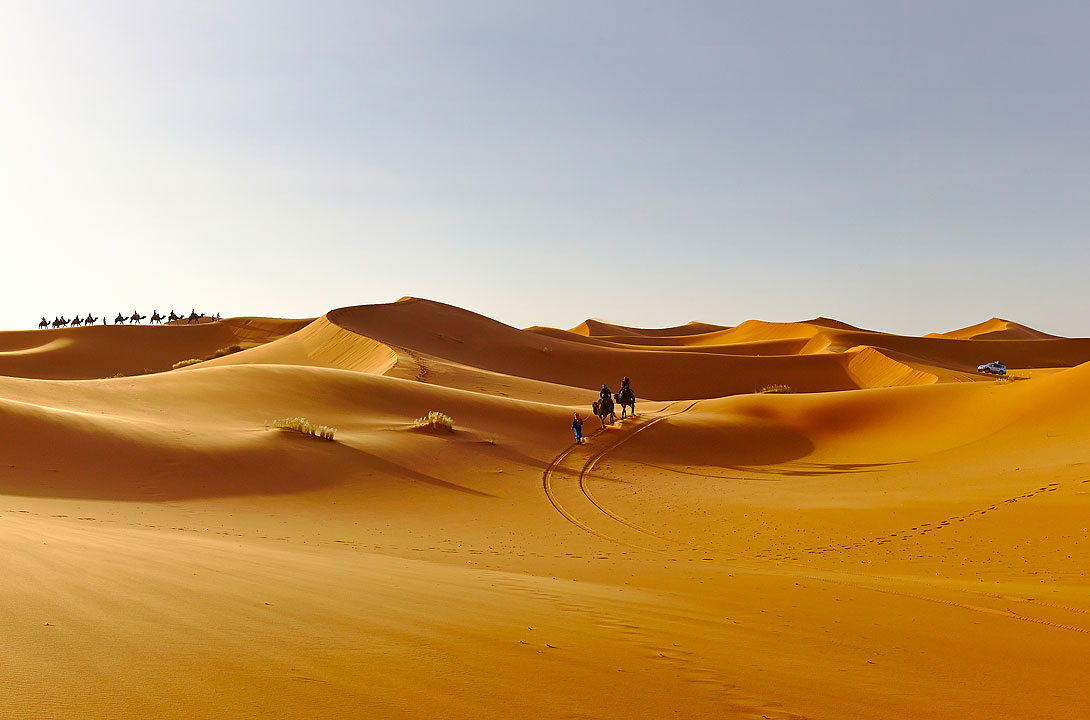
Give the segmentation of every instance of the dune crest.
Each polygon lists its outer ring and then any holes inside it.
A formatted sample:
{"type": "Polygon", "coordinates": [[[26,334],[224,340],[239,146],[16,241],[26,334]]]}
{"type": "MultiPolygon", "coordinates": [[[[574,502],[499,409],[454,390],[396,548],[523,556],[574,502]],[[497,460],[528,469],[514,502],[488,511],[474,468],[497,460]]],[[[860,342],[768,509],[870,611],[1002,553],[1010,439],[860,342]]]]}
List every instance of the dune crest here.
{"type": "Polygon", "coordinates": [[[1090,339],[1052,337],[999,318],[946,334],[912,337],[865,330],[831,319],[642,329],[590,319],[572,329],[512,327],[461,308],[416,297],[393,303],[337,308],[316,319],[239,318],[190,326],[98,327],[0,333],[0,538],[6,560],[0,603],[8,612],[3,647],[12,659],[0,691],[5,717],[89,718],[537,717],[908,718],[1081,717],[1090,700],[1082,669],[1090,663],[1090,583],[1081,549],[1087,544],[1090,339]],[[605,425],[589,412],[603,382],[615,390],[626,375],[637,393],[636,414],[605,425]],[[272,421],[291,416],[336,429],[332,440],[276,428],[272,421]],[[998,379],[975,372],[979,362],[1007,361],[1012,377],[998,379]],[[452,427],[422,428],[417,421],[434,411],[452,417],[452,427]],[[203,358],[236,344],[240,350],[171,371],[178,360],[203,358]],[[585,443],[575,444],[571,423],[583,415],[585,443]]]}
{"type": "Polygon", "coordinates": [[[97,325],[82,327],[25,331],[0,332],[0,375],[48,379],[89,379],[109,377],[118,374],[130,375],[168,370],[177,362],[211,355],[217,350],[235,345],[253,347],[290,334],[303,327],[311,321],[262,318],[230,318],[222,321],[188,325],[97,325]]]}
{"type": "Polygon", "coordinates": [[[995,317],[977,324],[945,333],[932,333],[924,337],[931,337],[974,340],[1027,340],[1058,339],[1057,336],[1047,334],[1024,325],[995,317]]]}

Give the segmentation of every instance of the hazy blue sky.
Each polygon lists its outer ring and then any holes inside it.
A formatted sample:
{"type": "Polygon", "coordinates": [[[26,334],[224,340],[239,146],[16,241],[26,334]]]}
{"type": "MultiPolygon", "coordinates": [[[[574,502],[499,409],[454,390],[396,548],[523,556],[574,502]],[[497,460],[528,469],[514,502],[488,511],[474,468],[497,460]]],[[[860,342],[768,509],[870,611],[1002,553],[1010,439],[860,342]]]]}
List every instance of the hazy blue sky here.
{"type": "Polygon", "coordinates": [[[1087,283],[1090,255],[1090,7],[1081,2],[718,1],[714,2],[411,2],[126,2],[0,0],[0,328],[31,327],[40,315],[167,310],[298,316],[413,294],[459,305],[516,325],[573,325],[589,315],[634,325],[800,319],[821,314],[877,329],[916,333],[950,329],[999,315],[1062,334],[1090,335],[1087,283]]]}

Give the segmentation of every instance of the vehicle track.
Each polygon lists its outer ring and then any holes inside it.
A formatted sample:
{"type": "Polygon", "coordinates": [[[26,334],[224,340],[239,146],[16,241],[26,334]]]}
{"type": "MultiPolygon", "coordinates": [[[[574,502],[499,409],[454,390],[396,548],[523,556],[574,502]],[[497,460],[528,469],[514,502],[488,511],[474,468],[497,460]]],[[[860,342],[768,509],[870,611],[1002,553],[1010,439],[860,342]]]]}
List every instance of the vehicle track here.
{"type": "MultiPolygon", "coordinates": [[[[617,523],[650,537],[669,542],[676,547],[666,550],[633,543],[597,529],[577,517],[560,502],[552,485],[553,479],[561,464],[578,446],[571,446],[558,455],[543,472],[543,488],[552,506],[570,522],[586,532],[621,546],[667,555],[675,554],[679,550],[700,548],[688,548],[684,542],[641,526],[610,509],[595,497],[588,484],[589,476],[601,459],[637,435],[661,421],[691,410],[699,401],[695,401],[679,411],[669,412],[677,403],[670,403],[657,418],[646,419],[600,450],[591,454],[584,463],[578,475],[578,484],[583,497],[599,511],[617,523]]],[[[787,562],[781,557],[773,557],[764,562],[806,571],[804,575],[818,581],[845,586],[942,605],[1082,634],[1090,634],[1090,629],[1018,613],[1008,608],[1004,610],[914,592],[910,590],[879,587],[847,577],[835,578],[814,574],[815,568],[793,562],[787,562]]],[[[968,595],[1026,603],[1026,607],[1039,606],[1088,615],[1088,610],[1044,602],[1029,598],[1017,598],[969,591],[968,595]]],[[[890,579],[876,575],[863,574],[858,577],[885,583],[890,579]]],[[[1055,489],[1047,486],[1027,495],[1055,489]]],[[[597,430],[590,437],[602,435],[603,430],[597,430]]]]}
{"type": "Polygon", "coordinates": [[[603,513],[617,521],[642,533],[679,545],[684,545],[684,542],[646,528],[614,512],[601,503],[590,490],[588,482],[589,476],[598,462],[607,454],[615,450],[641,432],[646,430],[663,420],[690,411],[700,400],[691,402],[686,408],[677,412],[655,418],[649,422],[636,428],[599,452],[591,456],[584,465],[580,473],[579,480],[580,489],[585,497],[597,508],[603,513]]]}
{"type": "MultiPolygon", "coordinates": [[[[587,485],[587,477],[600,459],[639,433],[661,421],[690,410],[700,401],[692,401],[688,406],[679,411],[649,419],[641,419],[636,427],[588,458],[579,472],[578,483],[582,495],[600,511],[614,520],[641,533],[676,544],[684,544],[679,541],[643,527],[612,511],[602,504],[590,491],[587,485]]],[[[578,518],[562,505],[553,487],[553,478],[561,464],[579,445],[573,445],[559,454],[543,472],[543,489],[550,502],[557,511],[569,521],[584,531],[611,542],[636,549],[662,553],[666,551],[629,542],[594,528],[578,518]]],[[[675,401],[659,412],[664,412],[683,401],[675,401]]],[[[593,433],[590,437],[596,437],[602,434],[604,428],[593,433]]]]}

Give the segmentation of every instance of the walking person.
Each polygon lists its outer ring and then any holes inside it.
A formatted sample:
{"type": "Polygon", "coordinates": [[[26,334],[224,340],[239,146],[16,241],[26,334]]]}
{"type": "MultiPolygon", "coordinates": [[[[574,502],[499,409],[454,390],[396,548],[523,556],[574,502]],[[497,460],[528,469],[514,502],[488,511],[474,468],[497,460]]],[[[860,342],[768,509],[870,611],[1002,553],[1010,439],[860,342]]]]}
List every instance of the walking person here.
{"type": "Polygon", "coordinates": [[[575,413],[572,423],[572,428],[577,444],[582,444],[583,440],[582,430],[583,426],[583,421],[579,414],[580,413],[575,413]]]}

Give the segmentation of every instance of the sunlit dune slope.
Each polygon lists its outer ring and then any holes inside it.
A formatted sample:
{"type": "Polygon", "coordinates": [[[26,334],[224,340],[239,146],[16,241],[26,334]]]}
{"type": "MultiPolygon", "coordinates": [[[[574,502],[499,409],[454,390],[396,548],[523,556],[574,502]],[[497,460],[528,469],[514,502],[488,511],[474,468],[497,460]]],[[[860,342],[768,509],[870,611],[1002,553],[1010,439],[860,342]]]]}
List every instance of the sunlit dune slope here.
{"type": "Polygon", "coordinates": [[[999,318],[992,318],[987,321],[945,333],[931,333],[924,337],[934,337],[960,339],[989,340],[1027,340],[1056,339],[1057,336],[1047,334],[1024,325],[999,318]]]}
{"type": "Polygon", "coordinates": [[[825,318],[817,318],[809,321],[782,323],[748,320],[734,327],[672,335],[667,332],[651,330],[641,333],[629,327],[614,333],[609,325],[595,321],[575,329],[583,334],[589,326],[596,331],[589,335],[537,327],[529,329],[538,334],[603,346],[673,350],[725,355],[750,355],[754,356],[832,354],[850,352],[869,347],[924,374],[909,372],[903,366],[892,372],[883,370],[878,376],[868,372],[852,372],[853,380],[862,387],[937,381],[942,382],[970,380],[978,364],[999,359],[1012,368],[1027,369],[1070,367],[1090,359],[1090,340],[1054,337],[1008,321],[994,319],[973,327],[951,333],[921,337],[902,336],[860,329],[842,322],[825,318]],[[925,375],[935,375],[935,380],[926,379],[925,375]]]}
{"type": "MultiPolygon", "coordinates": [[[[378,374],[383,374],[397,362],[397,355],[390,347],[370,338],[351,332],[331,323],[325,316],[313,321],[298,331],[265,344],[233,354],[201,363],[200,368],[246,364],[273,364],[327,367],[378,374]]],[[[196,366],[185,369],[195,371],[196,366]]]]}
{"type": "MultiPolygon", "coordinates": [[[[657,400],[684,399],[750,393],[768,385],[784,384],[799,392],[855,389],[872,379],[883,386],[897,377],[906,382],[935,382],[932,376],[901,367],[894,371],[872,369],[880,360],[856,359],[857,352],[770,355],[744,354],[748,337],[738,346],[691,346],[684,348],[635,347],[561,331],[541,329],[527,332],[445,304],[410,298],[397,303],[344,308],[328,313],[329,321],[401,352],[403,367],[415,363],[425,368],[430,357],[496,373],[586,389],[599,388],[602,383],[615,384],[622,375],[633,377],[641,397],[657,400]]],[[[888,356],[884,362],[893,367],[902,364],[888,356]]]]}
{"type": "MultiPolygon", "coordinates": [[[[744,396],[701,401],[691,412],[667,419],[641,438],[638,451],[663,462],[733,466],[771,464],[807,458],[834,461],[902,462],[968,445],[1007,429],[1020,434],[1027,430],[1034,439],[1045,442],[1047,433],[1090,432],[1090,413],[1083,412],[1072,398],[1090,398],[1090,363],[1033,381],[1006,383],[969,383],[871,389],[845,393],[744,396]]],[[[1002,453],[1007,441],[992,452],[1002,453]]]]}
{"type": "Polygon", "coordinates": [[[402,457],[408,466],[424,468],[453,441],[485,446],[486,437],[504,436],[504,448],[493,455],[541,446],[533,439],[565,427],[570,409],[505,399],[359,372],[313,367],[273,365],[242,365],[99,381],[65,382],[0,378],[0,436],[5,437],[8,471],[0,476],[0,494],[133,500],[272,494],[312,490],[368,472],[421,479],[422,475],[390,461],[402,457]],[[299,416],[337,428],[336,444],[267,427],[274,419],[299,416]],[[437,409],[457,418],[458,432],[444,438],[407,430],[411,420],[437,409]]]}
{"type": "Polygon", "coordinates": [[[232,346],[253,347],[292,333],[308,324],[310,320],[294,320],[240,317],[202,324],[165,326],[138,325],[134,326],[96,325],[87,327],[5,332],[0,333],[0,375],[19,377],[56,379],[85,379],[109,377],[118,374],[132,375],[152,371],[169,370],[173,364],[184,360],[209,356],[219,349],[232,346]]]}
{"type": "Polygon", "coordinates": [[[913,357],[921,362],[963,372],[972,372],[978,365],[998,358],[1015,368],[1068,367],[1090,360],[1090,340],[1083,338],[1068,339],[1048,336],[1014,324],[1002,321],[1005,331],[999,332],[992,321],[981,325],[991,329],[979,338],[946,336],[911,337],[857,329],[843,323],[821,319],[802,323],[773,323],[750,320],[735,327],[702,337],[701,342],[712,344],[797,340],[805,342],[798,353],[842,352],[860,346],[869,346],[913,357]]]}
{"type": "Polygon", "coordinates": [[[723,326],[693,321],[681,326],[653,329],[628,327],[609,323],[593,319],[589,319],[573,328],[569,332],[590,337],[605,336],[664,337],[662,338],[682,337],[694,334],[702,334],[727,329],[723,326]]]}
{"type": "Polygon", "coordinates": [[[536,334],[568,341],[608,348],[650,349],[666,351],[683,351],[730,355],[745,355],[760,356],[800,354],[809,340],[802,338],[794,338],[731,342],[719,342],[719,331],[679,336],[651,336],[635,335],[613,336],[586,336],[570,331],[538,326],[525,329],[536,334]]]}
{"type": "Polygon", "coordinates": [[[594,395],[589,391],[534,379],[505,374],[421,354],[406,347],[395,347],[336,325],[325,315],[295,333],[261,346],[204,362],[179,371],[191,371],[200,368],[253,364],[296,365],[335,368],[421,381],[442,386],[470,390],[487,394],[537,401],[588,404],[594,395]]]}
{"type": "Polygon", "coordinates": [[[313,321],[241,319],[197,326],[101,328],[0,334],[0,372],[16,369],[38,377],[0,377],[0,550],[5,556],[0,647],[9,661],[0,690],[4,718],[359,718],[726,718],[731,720],[1082,717],[1090,695],[1082,676],[1090,660],[1086,516],[1090,509],[1090,367],[1087,340],[1041,337],[990,321],[960,337],[911,338],[864,330],[823,318],[797,323],[701,324],[646,330],[590,321],[572,331],[514,327],[441,303],[409,299],[397,303],[336,309],[313,321]],[[571,415],[627,374],[640,396],[637,416],[605,426],[589,417],[585,445],[572,442],[571,415]],[[177,370],[123,378],[72,379],[170,365],[235,343],[245,350],[177,370]],[[337,428],[333,442],[268,426],[289,416],[337,428]],[[976,363],[996,358],[1022,369],[1002,381],[974,373],[976,363]],[[453,417],[453,431],[412,427],[429,410],[453,417]],[[764,384],[789,385],[794,392],[754,394],[764,384]]]}

